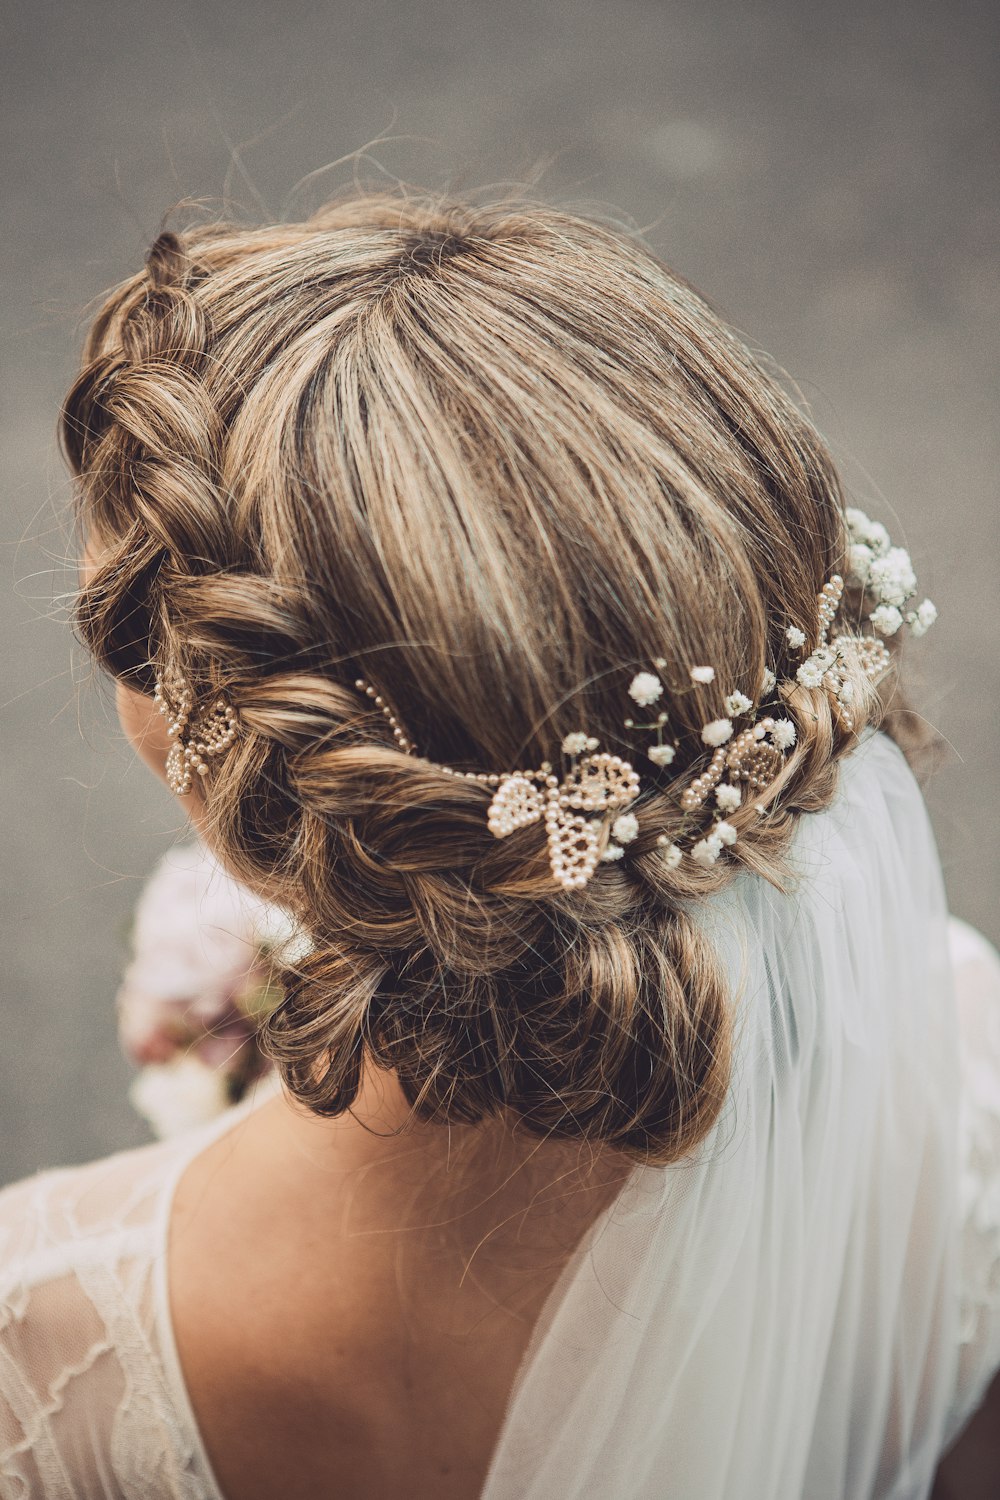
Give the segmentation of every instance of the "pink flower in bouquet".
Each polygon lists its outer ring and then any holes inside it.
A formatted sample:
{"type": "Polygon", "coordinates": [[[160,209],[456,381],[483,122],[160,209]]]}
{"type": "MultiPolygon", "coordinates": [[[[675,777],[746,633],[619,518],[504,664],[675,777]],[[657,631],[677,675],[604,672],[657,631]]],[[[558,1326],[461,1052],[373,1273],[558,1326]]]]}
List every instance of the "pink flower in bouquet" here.
{"type": "Polygon", "coordinates": [[[214,1099],[219,1107],[237,1100],[252,1081],[271,1068],[256,1043],[258,1020],[279,1000],[273,984],[273,960],[295,941],[295,927],[287,913],[260,900],[228,875],[202,844],[189,844],[170,851],[155,869],[138,904],[133,935],[133,958],[125,972],[117,1000],[120,1036],[127,1055],[144,1069],[133,1089],[133,1101],[161,1135],[202,1120],[214,1099]],[[172,1111],[161,1106],[172,1090],[177,1105],[172,1111]],[[207,1070],[204,1084],[197,1084],[197,1067],[207,1070]]]}

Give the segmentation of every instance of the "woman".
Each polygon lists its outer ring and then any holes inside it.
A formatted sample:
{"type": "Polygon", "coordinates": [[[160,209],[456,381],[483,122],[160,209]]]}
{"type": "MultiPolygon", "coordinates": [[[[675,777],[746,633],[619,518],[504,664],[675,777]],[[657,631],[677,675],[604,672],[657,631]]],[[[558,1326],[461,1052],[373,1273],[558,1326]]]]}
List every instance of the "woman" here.
{"type": "Polygon", "coordinates": [[[206,1131],[15,1186],[1,1196],[0,1468],[7,1495],[187,1497],[678,1497],[919,1496],[1000,1361],[1000,1230],[988,1210],[998,1133],[997,957],[966,930],[961,1039],[977,1060],[962,1076],[940,872],[916,782],[881,724],[895,669],[886,645],[933,622],[906,555],[862,512],[849,509],[818,434],[693,291],[627,236],[551,209],[360,196],[337,202],[304,224],[166,233],[99,311],[63,418],[87,558],[77,620],[87,645],[116,679],[123,727],[231,875],[294,913],[308,943],[264,1032],[281,1081],[206,1131]]]}

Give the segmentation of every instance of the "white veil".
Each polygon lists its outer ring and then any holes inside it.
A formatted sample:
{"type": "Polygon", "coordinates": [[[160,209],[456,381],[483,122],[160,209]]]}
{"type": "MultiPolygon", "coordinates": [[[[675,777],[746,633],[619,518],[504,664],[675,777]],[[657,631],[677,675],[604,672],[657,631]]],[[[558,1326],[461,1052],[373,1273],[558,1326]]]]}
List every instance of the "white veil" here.
{"type": "MultiPolygon", "coordinates": [[[[940,868],[920,792],[898,748],[883,735],[870,733],[844,764],[841,793],[827,812],[802,818],[792,848],[798,883],[786,896],[748,874],[702,909],[731,975],[739,1016],[735,1073],[726,1110],[694,1160],[676,1167],[636,1169],[616,1203],[597,1222],[549,1300],[519,1373],[483,1500],[839,1500],[927,1495],[941,1449],[975,1402],[1000,1354],[997,1316],[979,1316],[977,1348],[966,1351],[959,1376],[962,1250],[958,1184],[958,1043],[940,868]]],[[[1000,1259],[1000,1233],[988,1253],[1000,1259]]]]}

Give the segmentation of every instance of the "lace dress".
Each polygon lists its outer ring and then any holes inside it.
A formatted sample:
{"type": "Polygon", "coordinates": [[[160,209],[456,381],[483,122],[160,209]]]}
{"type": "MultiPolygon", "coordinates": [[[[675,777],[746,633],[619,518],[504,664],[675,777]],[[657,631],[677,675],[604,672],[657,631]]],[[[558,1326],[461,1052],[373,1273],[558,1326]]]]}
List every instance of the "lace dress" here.
{"type": "MultiPolygon", "coordinates": [[[[582,1243],[545,1307],[516,1381],[483,1495],[491,1500],[855,1500],[871,1496],[910,1500],[928,1494],[938,1454],[972,1413],[1000,1363],[1000,959],[975,931],[946,917],[937,859],[919,792],[897,749],[874,734],[849,758],[834,807],[801,821],[794,852],[800,883],[787,897],[743,875],[703,913],[732,975],[738,1042],[729,1105],[702,1149],[679,1168],[639,1168],[582,1243]]],[[[184,1388],[167,1301],[166,1245],[173,1190],[186,1165],[219,1133],[237,1129],[251,1102],[187,1136],[30,1179],[0,1192],[0,1497],[16,1500],[222,1500],[184,1388]]]]}

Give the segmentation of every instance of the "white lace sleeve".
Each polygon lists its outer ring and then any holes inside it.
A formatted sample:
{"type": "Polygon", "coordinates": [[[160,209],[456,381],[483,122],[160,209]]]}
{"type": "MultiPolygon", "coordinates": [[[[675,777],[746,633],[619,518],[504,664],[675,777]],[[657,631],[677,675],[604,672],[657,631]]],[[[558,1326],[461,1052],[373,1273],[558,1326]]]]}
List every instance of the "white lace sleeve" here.
{"type": "Polygon", "coordinates": [[[165,1376],[155,1273],[161,1251],[159,1215],[171,1182],[203,1135],[198,1131],[186,1140],[124,1153],[86,1167],[46,1173],[0,1192],[0,1496],[9,1500],[202,1500],[211,1495],[165,1376]]]}

